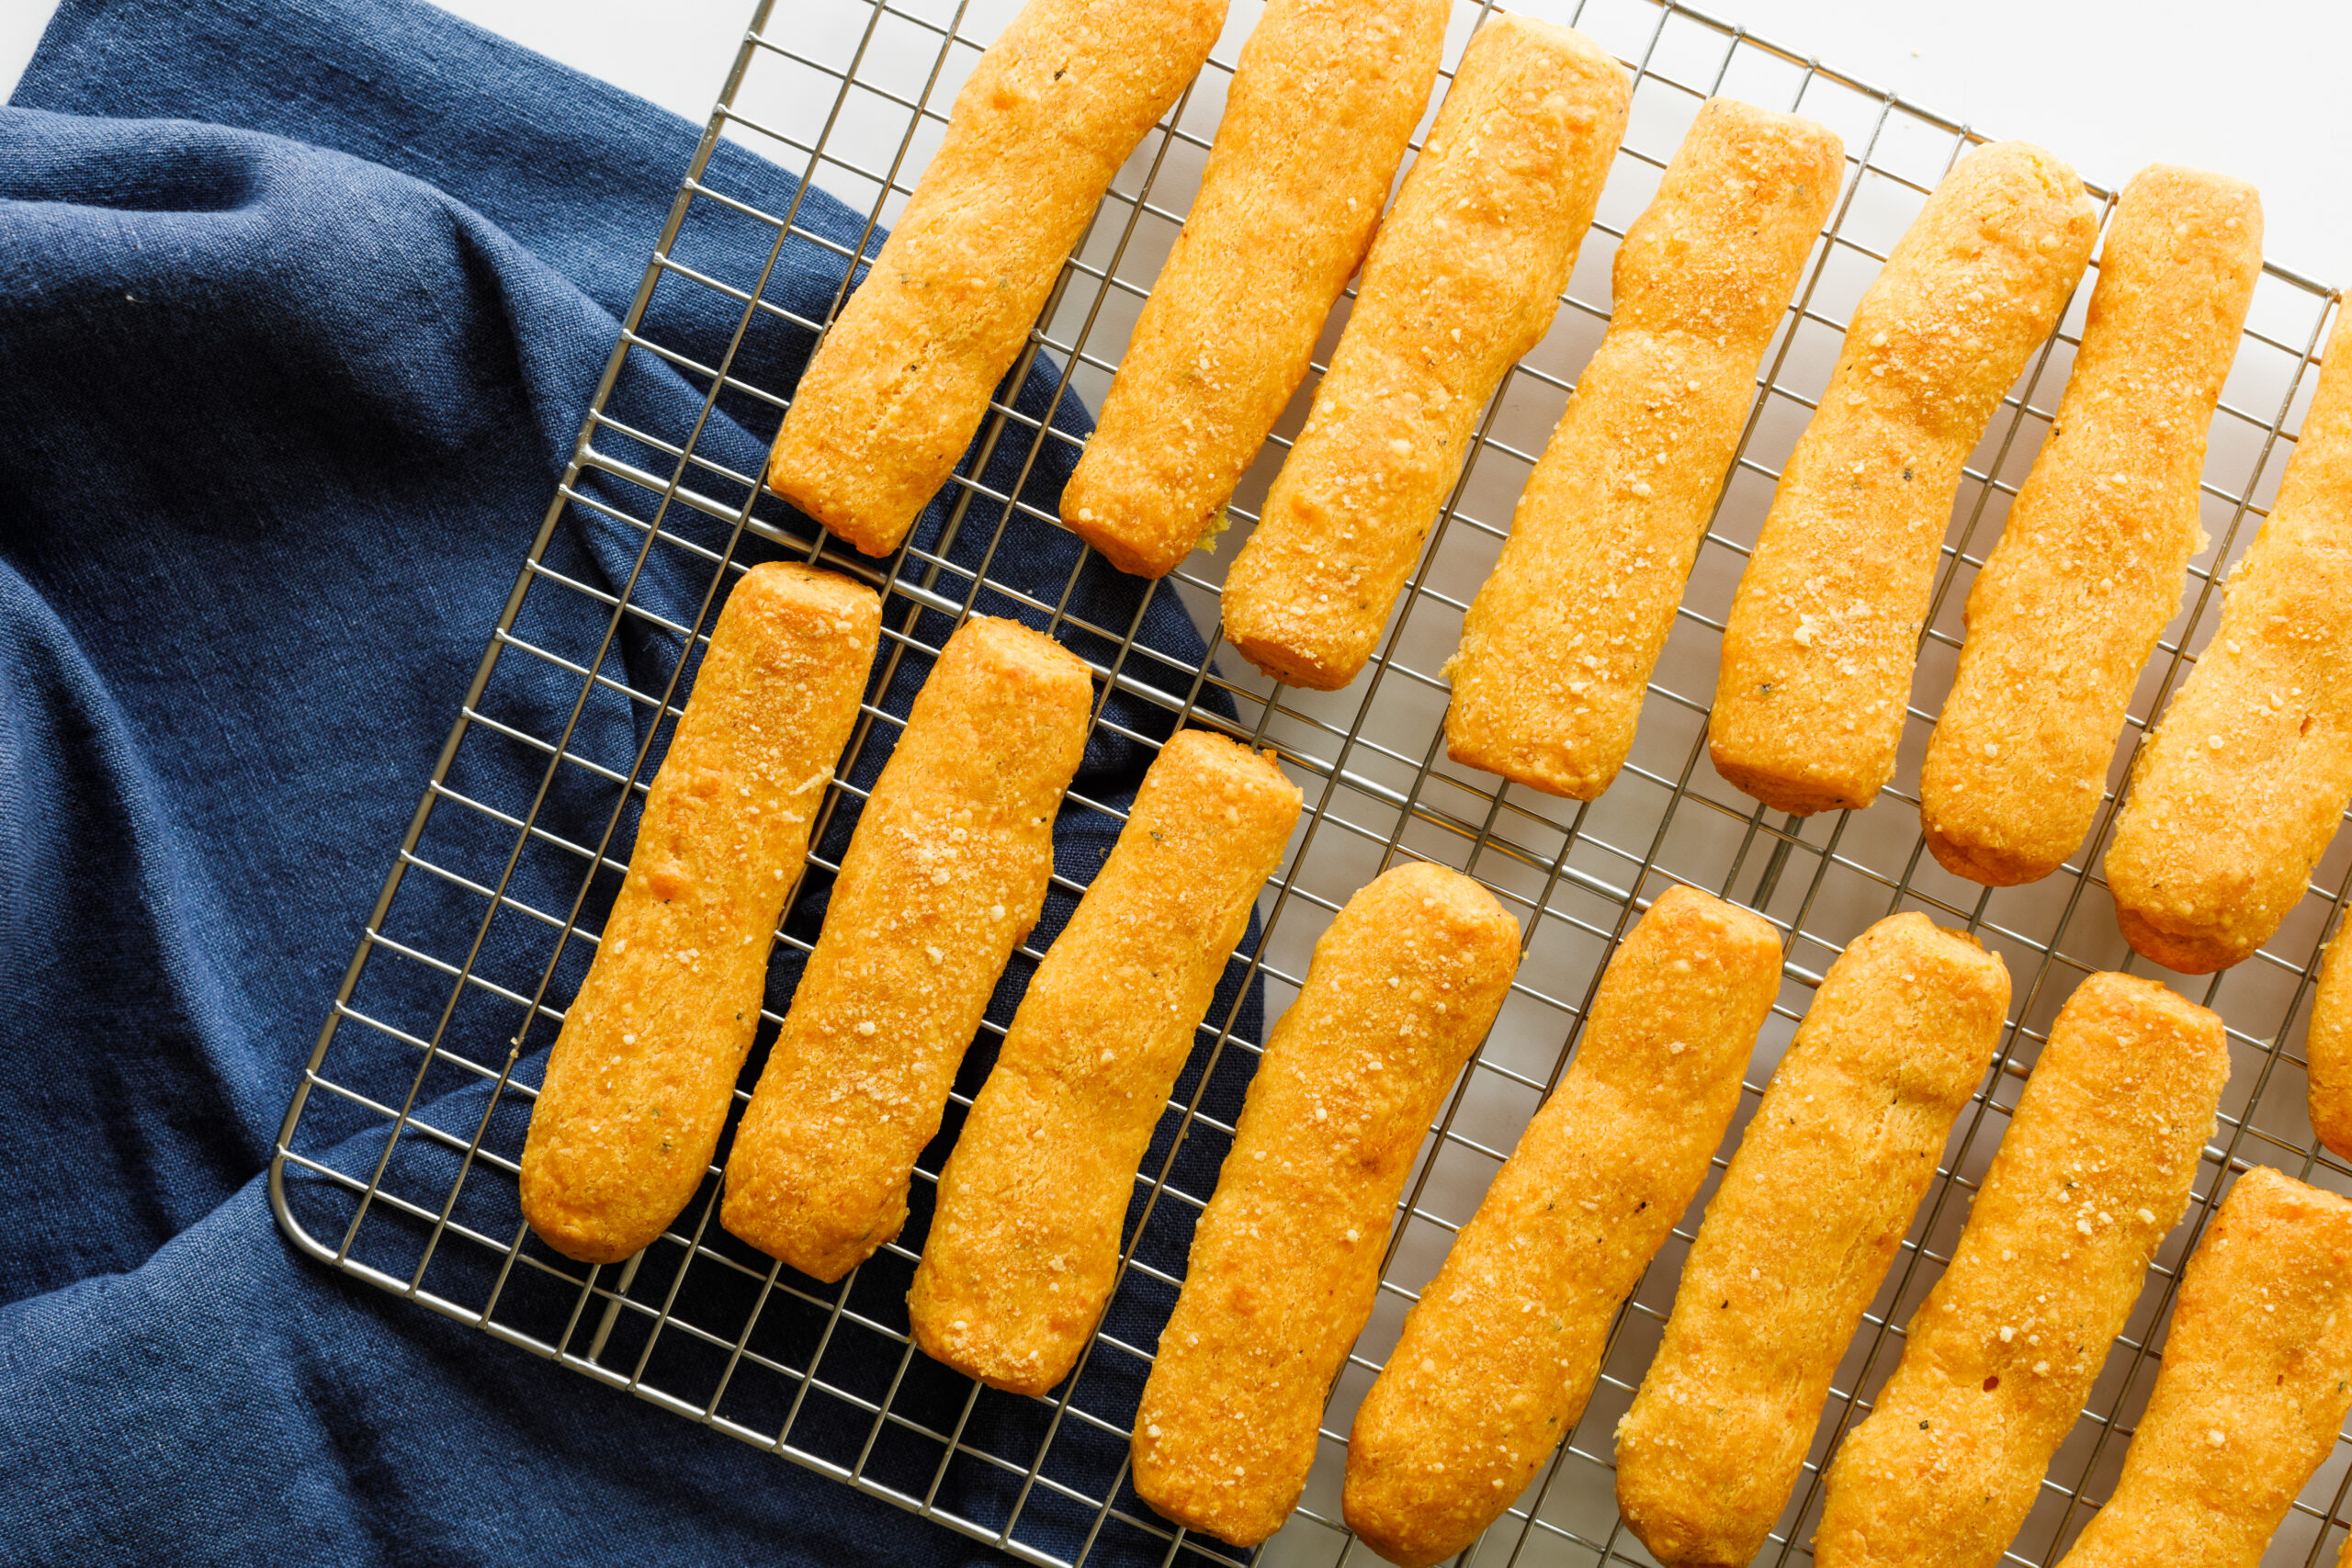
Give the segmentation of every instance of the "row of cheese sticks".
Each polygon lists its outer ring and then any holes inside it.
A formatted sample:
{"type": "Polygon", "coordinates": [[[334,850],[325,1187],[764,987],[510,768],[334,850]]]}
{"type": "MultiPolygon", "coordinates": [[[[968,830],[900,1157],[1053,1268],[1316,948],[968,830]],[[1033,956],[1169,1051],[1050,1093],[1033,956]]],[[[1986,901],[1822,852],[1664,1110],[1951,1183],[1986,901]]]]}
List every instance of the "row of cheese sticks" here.
{"type": "MultiPolygon", "coordinates": [[[[1435,76],[1444,0],[1273,0],[1245,48],[1193,211],[1160,274],[1064,500],[1064,521],[1125,570],[1163,574],[1207,533],[1307,369],[1316,335],[1361,259],[1360,292],[1314,406],[1224,587],[1224,636],[1272,675],[1314,687],[1343,686],[1363,666],[1462,467],[1480,409],[1548,326],[1626,120],[1628,80],[1605,52],[1570,30],[1498,15],[1473,38],[1425,146],[1382,222],[1380,204],[1435,76]]],[[[1449,755],[1543,791],[1590,800],[1614,779],[1752,402],[1758,370],[1842,177],[1839,139],[1804,118],[1711,99],[1617,254],[1613,320],[1520,500],[1504,555],[1466,615],[1446,723],[1449,755]]],[[[1834,375],[1785,470],[1728,618],[1709,740],[1716,769],[1761,801],[1795,813],[1867,806],[1893,773],[1940,547],[1967,457],[2076,287],[2098,226],[2078,178],[2046,152],[2003,142],[1964,157],[1934,192],[1854,312],[1834,375]]],[[[2260,202],[2242,181],[2160,166],[2132,181],[2115,211],[2085,335],[2056,422],[1968,604],[1969,637],[1920,781],[1927,842],[1949,870],[1996,886],[2045,876],[2085,841],[2136,683],[2202,543],[2198,501],[2206,434],[2260,270],[2260,202]]],[[[952,468],[1115,168],[1198,68],[1223,17],[1216,0],[1101,7],[1078,0],[1033,0],[975,70],[903,220],[820,349],[777,439],[768,482],[863,550],[892,549],[952,468]]],[[[2352,793],[2352,630],[2336,536],[2352,498],[2352,369],[2324,378],[2277,510],[2241,570],[2224,623],[2152,744],[2107,861],[2123,929],[2140,952],[2190,973],[2238,963],[2276,930],[2352,793]]]]}

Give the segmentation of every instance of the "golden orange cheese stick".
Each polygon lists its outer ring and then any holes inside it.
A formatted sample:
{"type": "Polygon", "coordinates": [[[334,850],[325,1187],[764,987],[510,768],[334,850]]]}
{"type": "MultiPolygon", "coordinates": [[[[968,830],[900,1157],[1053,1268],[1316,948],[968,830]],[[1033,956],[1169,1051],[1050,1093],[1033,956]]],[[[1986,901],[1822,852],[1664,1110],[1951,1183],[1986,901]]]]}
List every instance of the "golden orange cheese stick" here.
{"type": "Polygon", "coordinates": [[[1202,67],[1224,24],[1226,0],[1030,0],[973,67],[952,108],[946,133],[874,263],[820,344],[797,389],[768,464],[767,485],[862,552],[879,556],[896,547],[965,453],[1057,279],[1121,164],[1202,67]]]}
{"type": "Polygon", "coordinates": [[[2184,1272],[2154,1387],[2135,1430],[2113,1493],[2083,1531],[2059,1568],[2255,1568],[2298,1494],[2333,1450],[2352,1399],[2352,1201],[2257,1167],[2235,1184],[2184,1272]]]}
{"type": "Polygon", "coordinates": [[[1442,1097],[1494,1020],[1517,966],[1519,927],[1485,889],[1461,874],[1419,863],[1388,871],[1353,896],[1319,940],[1298,998],[1272,1031],[1213,1196],[1198,1223],[1179,1301],[1162,1333],[1134,1427],[1133,1480],[1139,1497],[1168,1518],[1243,1547],[1271,1536],[1295,1506],[1315,1458],[1319,1420],[1330,1386],[1374,1304],[1384,1250],[1404,1182],[1442,1097]]]}
{"type": "Polygon", "coordinates": [[[1627,1524],[1667,1568],[1735,1568],[1755,1559],[1798,1479],[1838,1362],[1897,1252],[1957,1114],[1984,1074],[2000,1033],[2010,991],[2006,967],[1972,939],[1907,912],[1881,920],[1858,936],[1832,966],[1778,1067],[1708,1210],[1687,1259],[1659,1350],[1617,1435],[1617,1500],[1627,1524]]]}
{"type": "Polygon", "coordinates": [[[1116,844],[1033,978],[941,1177],[937,1206],[908,1298],[913,1339],[928,1355],[999,1388],[1040,1394],[1063,1380],[1083,1350],[1114,1284],[1123,1225],[1142,1159],[1221,976],[1298,818],[1302,796],[1272,759],[1204,729],[1172,736],[1148,773],[1116,844]]]}
{"type": "Polygon", "coordinates": [[[1401,1338],[1357,1413],[1349,1446],[1344,1500],[1346,1524],[1389,1562],[1421,1568],[1464,1551],[1516,1499],[1579,1417],[1597,1377],[1615,1313],[1697,1191],[1738,1101],[1743,1070],[1779,987],[1782,953],[1775,930],[1758,915],[1680,886],[1660,897],[1610,961],[1570,1070],[1531,1124],[1406,1322],[1401,1338]]]}
{"type": "Polygon", "coordinates": [[[812,820],[855,719],[878,637],[880,600],[861,584],[796,563],[768,563],[749,570],[729,591],[674,735],[647,795],[626,879],[606,919],[587,977],[566,1013],[530,1118],[520,1173],[521,1207],[531,1227],[558,1252],[584,1262],[617,1262],[649,1246],[691,1199],[707,1170],[760,1017],[773,939],[807,852],[812,820]]]}
{"type": "Polygon", "coordinates": [[[2141,953],[2183,973],[2209,973],[2238,963],[2259,948],[2301,897],[2352,795],[2352,339],[2338,320],[2312,401],[2269,516],[2228,581],[2221,625],[2138,758],[2104,864],[2123,934],[2141,953]]]}
{"type": "Polygon", "coordinates": [[[1703,104],[1649,205],[1616,253],[1611,321],[1519,502],[1501,558],[1466,615],[1460,649],[1448,667],[1454,694],[1445,720],[1450,757],[1552,794],[1589,801],[1608,788],[1629,753],[1644,697],[1755,394],[1758,367],[1841,179],[1842,141],[1815,122],[1717,97],[1703,104]]]}
{"type": "Polygon", "coordinates": [[[2345,921],[2325,947],[2314,995],[2305,1049],[2309,1119],[2324,1145],[2339,1155],[2352,1159],[2352,920],[2345,921]]]}
{"type": "Polygon", "coordinates": [[[1464,463],[1479,412],[1513,365],[1548,329],[1625,125],[1631,82],[1613,58],[1580,33],[1513,15],[1497,14],[1473,35],[1429,139],[1372,245],[1352,311],[1305,426],[1272,484],[1255,531],[1230,570],[1223,592],[1224,636],[1273,678],[1315,689],[1341,688],[1361,670],[1464,463]]]}
{"type": "Polygon", "coordinates": [[[1831,1465],[1813,1556],[1823,1568],[1994,1568],[2031,1510],[2052,1458],[2080,1416],[2116,1336],[2123,1330],[2156,1248],[2184,1213],[2228,1073],[2228,1044],[2222,1018],[2150,980],[2098,973],[2083,981],[2060,1012],[1976,1198],[1950,1266],[1910,1323],[1901,1362],[1867,1417],[1844,1438],[1831,1465]]]}
{"type": "Polygon", "coordinates": [[[1122,570],[1158,578],[1216,531],[1235,489],[1306,375],[1323,323],[1368,248],[1393,177],[1434,83],[1450,9],[1448,0],[1271,0],[1241,54],[1197,197],[1140,315],[1091,436],[1062,493],[1062,521],[1122,570]]]}
{"type": "Polygon", "coordinates": [[[1949,871],[1991,886],[2028,883],[2056,870],[2082,843],[2103,793],[2109,761],[2143,666],[2178,605],[2188,564],[2204,540],[2198,518],[2206,436],[2261,269],[2262,209],[2253,186],[2223,175],[2159,165],[2142,171],[2125,188],[2109,224],[2081,345],[2052,428],[1966,602],[1967,630],[1951,691],[1929,741],[1921,775],[1921,816],[1928,848],[1949,871]]]}
{"type": "Polygon", "coordinates": [[[1037,919],[1052,869],[1052,825],[1059,801],[1080,760],[1092,699],[1087,667],[1047,636],[1012,621],[972,616],[951,637],[916,697],[902,732],[861,812],[830,897],[823,926],[729,1154],[721,1222],[732,1234],[819,1280],[837,1280],[900,1231],[914,1160],[938,1131],[956,1071],[1012,951],[1037,919]]]}
{"type": "Polygon", "coordinates": [[[1855,310],[1829,384],[1786,467],[1728,616],[1709,733],[1713,765],[1726,780],[1772,808],[1800,814],[1867,806],[1893,772],[1937,561],[1966,459],[2035,348],[2050,334],[2086,263],[2098,226],[2095,211],[2074,171],[2052,154],[2021,142],[2000,142],[1970,152],[1935,189],[1855,310]]]}

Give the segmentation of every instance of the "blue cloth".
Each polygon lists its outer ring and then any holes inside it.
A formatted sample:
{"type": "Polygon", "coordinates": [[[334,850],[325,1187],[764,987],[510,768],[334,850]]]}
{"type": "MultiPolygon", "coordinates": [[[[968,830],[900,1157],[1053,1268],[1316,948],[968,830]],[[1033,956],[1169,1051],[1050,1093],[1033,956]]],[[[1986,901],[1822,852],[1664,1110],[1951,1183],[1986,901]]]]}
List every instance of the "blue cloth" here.
{"type": "MultiPolygon", "coordinates": [[[[409,0],[65,0],[0,126],[0,1562],[997,1562],[990,1551],[300,1257],[277,1231],[262,1176],[290,1092],[556,479],[695,141],[696,128],[409,0]]],[[[1176,601],[1091,562],[1057,530],[1016,518],[990,573],[1166,653],[1126,669],[1181,694],[1203,647],[1176,601]]],[[[609,592],[628,580],[641,539],[627,524],[576,504],[560,516],[546,558],[573,581],[609,592]]],[[[560,728],[577,684],[552,663],[509,651],[480,706],[533,734],[560,728]]],[[[754,219],[698,202],[677,256],[719,276],[755,278],[775,231],[754,219]]],[[[647,334],[707,363],[725,349],[736,308],[712,290],[664,285],[647,314],[647,334]]],[[[702,406],[690,376],[634,356],[612,406],[640,430],[682,431],[702,406]]],[[[821,318],[842,277],[840,254],[798,237],[785,246],[764,296],[801,318],[821,318]]],[[[451,781],[493,804],[535,783],[542,759],[477,728],[451,781]]],[[[483,906],[412,872],[386,927],[430,949],[483,906]]],[[[383,1148],[382,1119],[321,1095],[301,1145],[345,1168],[383,1148]]],[[[384,1034],[345,1024],[329,1066],[344,1082],[406,1084],[419,1058],[384,1034]]],[[[753,385],[788,387],[809,344],[789,319],[763,314],[735,362],[753,385]]],[[[637,603],[691,622],[710,567],[664,546],[637,580],[637,603]]],[[[384,1017],[430,1016],[447,986],[379,955],[357,998],[384,1017]]],[[[775,414],[729,394],[699,450],[754,473],[775,414]]],[[[623,768],[646,732],[641,706],[590,703],[571,749],[623,768]]],[[[682,649],[657,622],[630,621],[606,671],[657,689],[682,649]]],[[[1076,788],[1114,804],[1129,796],[1150,752],[1103,730],[1076,788]]],[[[775,213],[794,198],[786,172],[722,145],[710,183],[775,213]]],[[[551,643],[599,628],[583,594],[535,583],[517,626],[551,643]]],[[[506,849],[480,815],[441,806],[420,849],[456,863],[506,849]]],[[[541,820],[592,842],[615,796],[569,769],[541,820]]],[[[1109,847],[1109,819],[1072,807],[1057,826],[1060,869],[1083,879],[1109,847]]],[[[983,1394],[967,1437],[1036,1443],[1044,1405],[983,1394]]],[[[1070,1551],[1091,1514],[1041,1491],[1023,1539],[1070,1551]]],[[[994,526],[987,513],[946,545],[936,590],[960,601],[994,526]]],[[[470,1127],[488,1100],[458,1074],[424,1081],[423,1115],[470,1127]]],[[[536,971],[548,933],[502,915],[481,962],[536,971]]],[[[1076,1483],[1101,1484],[1119,1445],[1083,1430],[1053,1450],[1076,1483]]],[[[518,870],[516,893],[561,909],[580,877],[559,855],[518,870]]],[[[521,1017],[459,1014],[452,1042],[493,1061],[521,1017]]],[[[330,1184],[295,1179],[288,1203],[328,1235],[349,1209],[330,1184]]],[[[859,219],[813,192],[797,209],[803,228],[854,245],[859,219]]],[[[1167,1301],[1146,1289],[1114,1305],[1114,1327],[1148,1346],[1167,1301]]],[[[1023,494],[1050,513],[1069,449],[1046,441],[1023,494]]],[[[1161,1544],[1114,1526],[1096,1543],[1099,1561],[1159,1560],[1161,1544]]],[[[408,1136],[393,1175],[448,1187],[430,1143],[408,1136]]],[[[985,1517],[1001,1478],[957,1473],[941,1494],[985,1517]]],[[[1111,719],[1148,739],[1167,731],[1165,709],[1119,696],[1111,719]]],[[[1163,1214],[1145,1251],[1180,1269],[1187,1221],[1163,1214]]],[[[628,515],[649,514],[643,491],[603,479],[589,492],[628,515]]],[[[910,657],[876,700],[901,713],[922,671],[910,657]]],[[[1012,489],[1027,443],[1009,440],[983,477],[1012,489]]],[[[1203,1184],[1219,1151],[1197,1136],[1179,1156],[1203,1184]]],[[[1234,969],[1218,1006],[1256,1025],[1234,969]]],[[[1042,411],[1055,372],[1041,362],[1021,399],[1042,411]]],[[[1230,1117],[1240,1085],[1223,1072],[1206,1103],[1230,1117]]],[[[1138,1368],[1095,1393],[1131,1410],[1138,1368]]],[[[676,531],[717,545],[726,530],[679,513],[676,531]]],[[[815,886],[792,919],[812,933],[825,889],[815,886]]],[[[497,1182],[471,1181],[465,1202],[498,1209],[497,1182]]],[[[1057,892],[1037,934],[1049,939],[1070,907],[1057,892]]],[[[770,1005],[789,995],[793,964],[778,961],[770,1005]]],[[[962,1385],[926,1394],[954,1420],[962,1385]]],[[[549,1031],[526,1035],[527,1082],[549,1031]]],[[[940,547],[944,506],[917,533],[940,547]]],[[[651,468],[658,451],[604,444],[651,468]]]]}

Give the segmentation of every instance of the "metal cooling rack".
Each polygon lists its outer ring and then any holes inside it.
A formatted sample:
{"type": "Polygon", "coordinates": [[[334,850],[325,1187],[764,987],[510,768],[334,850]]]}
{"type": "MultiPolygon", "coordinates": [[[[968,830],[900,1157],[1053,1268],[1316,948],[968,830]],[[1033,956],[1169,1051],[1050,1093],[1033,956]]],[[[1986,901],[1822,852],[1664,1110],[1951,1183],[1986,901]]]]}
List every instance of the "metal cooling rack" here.
{"type": "MultiPolygon", "coordinates": [[[[1958,647],[1960,608],[2064,388],[2090,285],[2001,411],[1969,468],[1944,557],[1897,779],[1871,813],[1775,818],[1701,762],[1723,614],[1783,459],[1826,379],[1848,311],[1929,188],[1977,132],[1669,0],[1551,0],[1526,7],[1575,24],[1618,52],[1637,75],[1631,128],[1555,326],[1486,412],[1468,466],[1372,667],[1346,692],[1316,694],[1270,684],[1240,661],[1173,671],[1126,626],[1091,626],[1061,596],[1013,593],[1068,634],[1100,635],[1102,688],[1276,748],[1309,807],[1261,906],[1265,936],[1249,960],[1272,1016],[1295,995],[1314,938],[1351,891],[1398,857],[1427,857],[1477,875],[1521,918],[1528,954],[1496,1031],[1449,1097],[1408,1185],[1376,1312],[1336,1387],[1305,1506],[1263,1552],[1284,1565],[1373,1562],[1338,1522],[1345,1431],[1408,1307],[1561,1068],[1610,947],[1652,897],[1683,880],[1758,908],[1786,935],[1786,980],[1742,1099],[1742,1125],[1827,962],[1868,922],[1905,908],[1973,931],[2007,961],[2016,985],[2010,1029],[1838,1380],[1804,1479],[1761,1561],[1807,1558],[1823,1459],[1899,1359],[1904,1324],[1939,1272],[2051,1018],[2080,976],[2103,967],[2154,972],[2121,942],[2098,872],[2114,791],[2082,856],[2041,885],[1990,891],[1949,876],[1924,853],[1916,823],[1917,762],[1958,647]],[[1702,97],[1717,92],[1809,114],[1846,137],[1847,181],[1759,379],[1759,396],[1622,777],[1590,807],[1551,799],[1448,763],[1439,743],[1446,658],[1525,478],[1607,318],[1611,256],[1702,97]]],[[[851,249],[728,187],[719,141],[743,142],[887,226],[936,141],[956,85],[1012,11],[1011,0],[762,0],[669,215],[575,448],[358,945],[280,1134],[271,1180],[280,1221],[301,1248],[358,1279],[1036,1562],[1236,1561],[1230,1548],[1170,1529],[1126,1486],[1125,1444],[1146,1346],[1102,1335],[1071,1384],[1039,1401],[979,1389],[912,1351],[899,1295],[913,1254],[894,1245],[840,1287],[818,1287],[743,1249],[711,1224],[717,1171],[663,1240],[624,1266],[583,1269],[546,1250],[521,1226],[513,1190],[539,1061],[594,937],[581,920],[593,878],[618,874],[654,746],[723,583],[751,560],[794,554],[890,587],[885,658],[935,652],[917,612],[965,613],[979,588],[938,548],[906,551],[888,570],[801,532],[708,437],[722,397],[775,417],[787,399],[738,372],[736,346],[760,326],[820,326],[762,293],[787,235],[847,261],[851,249]],[[767,266],[734,284],[681,257],[681,232],[714,211],[766,226],[767,266]],[[735,330],[716,364],[657,337],[646,316],[656,289],[708,290],[735,330]],[[613,410],[615,381],[637,366],[685,378],[701,412],[674,430],[634,427],[613,410]],[[637,554],[613,592],[568,572],[550,550],[567,516],[617,530],[637,554]],[[501,683],[517,671],[565,684],[570,716],[535,726],[499,709],[501,683]],[[549,827],[548,801],[602,790],[589,842],[549,827]],[[591,755],[599,704],[634,716],[635,749],[591,755]],[[655,680],[612,656],[631,635],[673,638],[655,680]],[[535,876],[578,891],[548,908],[519,890],[535,876]],[[521,781],[509,799],[474,781],[521,781]]],[[[2317,1147],[2305,1120],[2303,1062],[2289,1043],[2326,931],[2352,880],[2352,836],[2339,835],[2301,904],[2261,955],[2208,982],[2159,974],[2229,1020],[2234,1072],[2188,1218],[2173,1237],[2010,1559],[2053,1562],[2110,1485],[2152,1380],[2177,1273],[2232,1174],[2254,1161],[2346,1191],[2352,1169],[2317,1147]]],[[[1243,0],[1208,70],[1120,174],[1009,386],[1036,368],[1061,399],[1098,400],[1193,189],[1254,6],[1243,0]]],[[[2140,691],[2111,784],[2220,612],[2214,584],[2262,517],[2309,393],[2331,290],[2268,266],[2215,425],[2203,492],[2209,545],[2140,691]]],[[[1470,1554],[1480,1566],[1650,1561],[1615,1517],[1611,1436],[1657,1343],[1698,1204],[1621,1315],[1591,1406],[1553,1463],[1470,1554]]],[[[2352,1448],[2341,1441],[2270,1550],[2269,1563],[2316,1563],[2343,1540],[2352,1448]]],[[[1019,492],[962,477],[946,537],[1001,542],[1008,525],[1056,526],[1019,492]]],[[[1146,1167],[1142,1228],[1189,1221],[1208,1195],[1168,1158],[1146,1167]]],[[[1030,455],[1077,439],[1000,402],[981,438],[1030,455]]],[[[1227,546],[1161,584],[1212,627],[1227,546]]],[[[1306,411],[1307,389],[1236,501],[1242,525],[1306,411]]],[[[1202,1055],[1240,1064],[1256,1051],[1229,1011],[1203,1027],[1202,1055]]],[[[1119,1297],[1166,1305],[1177,1281],[1133,1252],[1119,1297]]],[[[1167,1117],[1196,1141],[1227,1134],[1193,1089],[1167,1117]]],[[[898,721],[875,702],[861,723],[852,757],[898,721]]],[[[1449,66],[1484,10],[1457,0],[1449,66]]]]}

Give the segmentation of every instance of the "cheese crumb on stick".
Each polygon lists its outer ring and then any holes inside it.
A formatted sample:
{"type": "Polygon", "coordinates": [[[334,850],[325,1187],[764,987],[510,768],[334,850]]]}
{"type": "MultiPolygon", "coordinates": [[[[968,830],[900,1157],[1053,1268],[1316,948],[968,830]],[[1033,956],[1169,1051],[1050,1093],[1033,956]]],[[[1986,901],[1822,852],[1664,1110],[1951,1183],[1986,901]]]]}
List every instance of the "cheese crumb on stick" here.
{"type": "Polygon", "coordinates": [[[878,638],[880,600],[861,584],[796,563],[768,563],[749,570],[729,592],[677,728],[648,793],[625,881],[606,919],[587,976],[566,1014],[530,1119],[520,1172],[521,1209],[534,1230],[560,1254],[589,1263],[618,1262],[651,1243],[691,1199],[707,1170],[760,1017],[773,938],[807,853],[811,821],[854,722],[878,638]]]}
{"type": "Polygon", "coordinates": [[[728,1158],[721,1222],[732,1234],[819,1280],[835,1280],[899,1233],[915,1158],[937,1133],[956,1071],[1012,951],[1037,919],[1052,869],[1052,822],[1080,761],[1091,708],[1091,683],[1084,664],[1046,635],[1012,621],[972,616],[951,637],[915,699],[904,729],[861,812],[831,892],[822,928],[728,1158]]]}
{"type": "Polygon", "coordinates": [[[1111,1293],[1136,1173],[1235,944],[1241,939],[1259,892],[1279,863],[1301,808],[1301,795],[1271,758],[1204,729],[1172,736],[1147,774],[1118,841],[1033,978],[941,1178],[937,1205],[908,1300],[913,1337],[926,1353],[995,1387],[1042,1394],[1075,1366],[1111,1293]]]}

